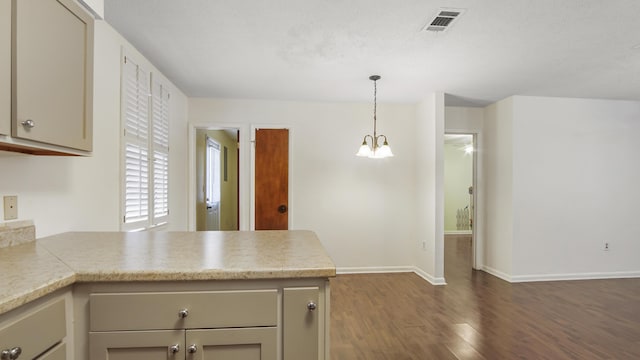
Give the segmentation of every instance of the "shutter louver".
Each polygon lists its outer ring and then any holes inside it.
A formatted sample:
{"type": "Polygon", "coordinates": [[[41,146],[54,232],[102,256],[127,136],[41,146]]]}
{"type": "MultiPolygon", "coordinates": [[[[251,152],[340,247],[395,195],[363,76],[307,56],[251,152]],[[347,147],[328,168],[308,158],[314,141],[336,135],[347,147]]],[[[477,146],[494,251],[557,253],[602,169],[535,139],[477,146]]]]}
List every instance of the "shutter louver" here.
{"type": "Polygon", "coordinates": [[[122,209],[123,217],[122,230],[140,230],[167,223],[169,210],[169,94],[164,86],[154,78],[153,74],[147,72],[129,58],[125,56],[122,71],[122,87],[121,91],[123,140],[122,149],[123,192],[122,209]]]}
{"type": "Polygon", "coordinates": [[[139,227],[146,227],[149,217],[149,152],[148,148],[149,130],[149,78],[146,72],[129,58],[125,58],[123,69],[122,95],[123,107],[124,141],[124,224],[134,224],[139,227]]]}
{"type": "Polygon", "coordinates": [[[169,208],[168,205],[168,183],[169,171],[168,167],[169,159],[169,110],[168,108],[169,96],[164,86],[152,78],[152,146],[154,159],[153,168],[153,224],[155,225],[167,222],[169,208]]]}

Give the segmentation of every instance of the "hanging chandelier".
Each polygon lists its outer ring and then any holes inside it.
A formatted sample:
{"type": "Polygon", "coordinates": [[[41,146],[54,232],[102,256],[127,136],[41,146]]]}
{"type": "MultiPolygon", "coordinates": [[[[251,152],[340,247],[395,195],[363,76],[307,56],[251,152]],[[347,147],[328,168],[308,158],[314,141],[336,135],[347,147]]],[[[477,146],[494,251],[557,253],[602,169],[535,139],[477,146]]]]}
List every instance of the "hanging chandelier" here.
{"type": "Polygon", "coordinates": [[[390,157],[394,156],[388,144],[386,135],[377,134],[377,116],[376,112],[377,108],[377,82],[381,77],[378,75],[372,75],[368,78],[374,82],[374,88],[373,129],[373,135],[365,135],[362,143],[356,155],[360,157],[365,157],[379,159],[390,157]]]}

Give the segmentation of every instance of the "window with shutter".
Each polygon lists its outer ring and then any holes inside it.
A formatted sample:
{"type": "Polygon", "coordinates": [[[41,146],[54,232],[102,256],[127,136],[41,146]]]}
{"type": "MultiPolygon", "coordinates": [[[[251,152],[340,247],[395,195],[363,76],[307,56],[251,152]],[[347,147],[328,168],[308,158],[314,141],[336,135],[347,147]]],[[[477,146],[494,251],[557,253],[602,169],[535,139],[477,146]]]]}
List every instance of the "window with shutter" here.
{"type": "Polygon", "coordinates": [[[165,86],[130,57],[124,55],[122,70],[122,166],[123,185],[122,206],[122,222],[121,229],[127,231],[140,230],[166,223],[168,219],[169,208],[168,199],[169,143],[169,94],[165,86]]]}

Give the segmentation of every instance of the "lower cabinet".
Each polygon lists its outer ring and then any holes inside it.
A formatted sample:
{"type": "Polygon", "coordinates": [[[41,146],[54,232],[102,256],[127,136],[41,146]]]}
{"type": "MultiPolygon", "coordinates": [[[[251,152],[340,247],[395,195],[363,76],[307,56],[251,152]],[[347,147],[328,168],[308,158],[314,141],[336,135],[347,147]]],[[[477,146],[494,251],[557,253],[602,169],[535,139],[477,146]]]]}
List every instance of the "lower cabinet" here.
{"type": "Polygon", "coordinates": [[[4,360],[27,359],[50,360],[64,360],[68,358],[65,341],[67,332],[66,300],[64,296],[58,296],[40,303],[26,305],[0,317],[0,354],[0,358],[4,360]]]}
{"type": "Polygon", "coordinates": [[[201,360],[315,360],[328,359],[328,343],[325,320],[328,315],[328,291],[322,291],[320,286],[302,287],[288,287],[283,286],[269,289],[206,291],[175,291],[97,292],[88,294],[89,359],[94,360],[158,360],[162,359],[201,360]]]}
{"type": "Polygon", "coordinates": [[[91,350],[90,359],[95,360],[148,360],[171,359],[212,359],[221,360],[230,359],[263,360],[277,360],[276,344],[277,340],[277,328],[273,327],[261,328],[218,329],[194,330],[133,331],[113,332],[90,333],[91,350]]]}

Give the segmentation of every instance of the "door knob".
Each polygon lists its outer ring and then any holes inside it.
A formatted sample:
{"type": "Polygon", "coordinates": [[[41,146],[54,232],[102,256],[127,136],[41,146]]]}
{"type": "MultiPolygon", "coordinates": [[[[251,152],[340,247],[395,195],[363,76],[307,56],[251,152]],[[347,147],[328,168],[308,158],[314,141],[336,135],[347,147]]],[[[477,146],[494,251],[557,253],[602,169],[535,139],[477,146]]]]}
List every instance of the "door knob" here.
{"type": "Polygon", "coordinates": [[[283,204],[278,207],[278,212],[282,214],[287,212],[287,206],[283,204]]]}
{"type": "Polygon", "coordinates": [[[184,308],[185,309],[181,309],[178,313],[179,318],[186,318],[189,314],[189,313],[188,309],[184,308]]]}
{"type": "Polygon", "coordinates": [[[29,129],[35,127],[35,122],[33,120],[29,119],[28,120],[22,121],[21,124],[22,125],[26,128],[29,129]]]}
{"type": "Polygon", "coordinates": [[[179,352],[180,351],[180,347],[179,344],[174,344],[169,347],[169,352],[173,354],[175,354],[179,352]]]}
{"type": "Polygon", "coordinates": [[[3,350],[1,353],[1,359],[4,360],[14,360],[18,359],[22,352],[22,349],[19,347],[14,347],[14,348],[3,350]]]}
{"type": "Polygon", "coordinates": [[[196,353],[197,351],[197,346],[194,344],[190,345],[187,349],[188,353],[196,353]]]}
{"type": "Polygon", "coordinates": [[[309,311],[313,311],[316,310],[317,306],[315,302],[311,301],[307,304],[307,308],[309,311]]]}

